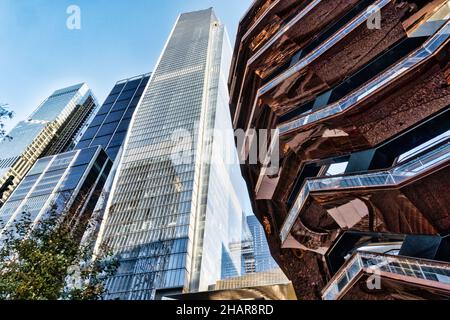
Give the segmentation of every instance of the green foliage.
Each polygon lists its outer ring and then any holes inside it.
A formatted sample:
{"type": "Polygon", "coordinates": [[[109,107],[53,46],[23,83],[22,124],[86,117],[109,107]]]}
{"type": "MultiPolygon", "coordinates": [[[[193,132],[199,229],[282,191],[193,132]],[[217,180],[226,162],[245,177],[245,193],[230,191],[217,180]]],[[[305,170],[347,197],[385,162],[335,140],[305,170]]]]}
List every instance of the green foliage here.
{"type": "Polygon", "coordinates": [[[117,271],[118,261],[108,252],[104,249],[102,254],[92,260],[92,244],[80,246],[79,237],[74,236],[73,230],[52,210],[47,217],[33,227],[29,215],[24,213],[25,218],[17,222],[13,228],[5,234],[4,246],[0,251],[0,300],[99,300],[105,292],[104,282],[117,271]]]}

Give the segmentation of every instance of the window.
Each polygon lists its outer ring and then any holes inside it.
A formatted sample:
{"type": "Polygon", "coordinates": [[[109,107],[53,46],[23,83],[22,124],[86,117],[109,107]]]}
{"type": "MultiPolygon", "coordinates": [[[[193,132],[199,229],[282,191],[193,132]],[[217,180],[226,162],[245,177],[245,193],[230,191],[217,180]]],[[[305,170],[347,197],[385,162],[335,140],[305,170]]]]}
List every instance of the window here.
{"type": "Polygon", "coordinates": [[[120,124],[117,129],[117,132],[127,131],[129,127],[131,120],[132,119],[128,119],[126,120],[122,120],[120,123],[120,124]]]}
{"type": "Polygon", "coordinates": [[[101,128],[98,126],[94,126],[96,127],[91,127],[87,129],[82,138],[84,140],[92,139],[96,134],[99,128],[101,128]]]}
{"type": "Polygon", "coordinates": [[[123,118],[124,120],[129,119],[131,119],[134,113],[135,109],[134,107],[130,107],[125,113],[123,118]]]}
{"type": "Polygon", "coordinates": [[[122,144],[126,136],[126,131],[122,131],[124,132],[117,133],[115,134],[110,143],[110,145],[111,147],[123,145],[122,144]]]}
{"type": "Polygon", "coordinates": [[[98,126],[102,124],[107,115],[108,114],[104,114],[102,115],[97,115],[93,120],[90,125],[90,127],[98,126]]]}
{"type": "Polygon", "coordinates": [[[109,95],[106,100],[105,99],[104,105],[107,104],[112,104],[117,100],[118,94],[112,94],[114,95],[109,95]]]}
{"type": "Polygon", "coordinates": [[[119,112],[114,112],[109,114],[105,121],[105,123],[118,122],[122,117],[124,113],[123,111],[117,111],[119,112]]]}
{"type": "Polygon", "coordinates": [[[130,100],[134,95],[136,90],[134,88],[133,90],[125,91],[122,92],[118,100],[121,101],[126,100],[130,100]]]}
{"type": "Polygon", "coordinates": [[[108,136],[99,137],[93,140],[92,145],[95,146],[101,146],[105,148],[108,144],[111,138],[112,137],[108,135],[108,136]]]}
{"type": "Polygon", "coordinates": [[[83,140],[79,142],[76,146],[77,149],[82,149],[88,147],[89,147],[90,143],[91,143],[92,139],[86,139],[88,140],[83,140]]]}
{"type": "Polygon", "coordinates": [[[113,123],[104,124],[99,130],[97,135],[98,137],[107,135],[112,136],[116,129],[118,125],[118,122],[111,122],[113,123]]]}
{"type": "Polygon", "coordinates": [[[97,114],[98,115],[96,116],[105,114],[109,113],[110,110],[113,104],[114,103],[107,104],[105,103],[100,109],[97,114]]]}
{"type": "Polygon", "coordinates": [[[125,85],[125,83],[121,83],[123,84],[119,84],[114,87],[110,94],[110,95],[119,94],[121,92],[125,85]]]}
{"type": "Polygon", "coordinates": [[[63,181],[58,189],[59,192],[71,190],[76,188],[85,172],[88,166],[87,164],[85,165],[73,167],[70,169],[68,174],[63,181]]]}
{"type": "Polygon", "coordinates": [[[129,103],[129,100],[125,100],[123,101],[118,101],[118,102],[114,104],[113,109],[112,107],[111,112],[115,112],[117,111],[124,110],[128,107],[129,103]]]}
{"type": "Polygon", "coordinates": [[[110,159],[112,159],[114,161],[116,158],[120,149],[120,146],[116,146],[118,147],[110,147],[107,149],[107,153],[110,159]]]}
{"type": "Polygon", "coordinates": [[[97,148],[95,147],[91,147],[93,148],[85,149],[81,150],[78,156],[75,160],[73,165],[76,166],[82,165],[90,163],[92,159],[97,151],[97,148]]]}
{"type": "Polygon", "coordinates": [[[135,90],[139,85],[141,81],[141,79],[137,79],[132,81],[131,81],[127,83],[125,89],[123,90],[135,90]]]}

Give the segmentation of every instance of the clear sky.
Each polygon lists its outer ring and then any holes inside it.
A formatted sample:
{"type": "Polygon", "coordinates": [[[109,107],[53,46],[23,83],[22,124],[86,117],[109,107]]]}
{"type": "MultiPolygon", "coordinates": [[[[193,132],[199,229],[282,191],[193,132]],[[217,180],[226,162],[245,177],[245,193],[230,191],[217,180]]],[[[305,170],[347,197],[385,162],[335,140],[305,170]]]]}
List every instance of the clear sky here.
{"type": "Polygon", "coordinates": [[[0,103],[8,103],[16,116],[6,124],[8,131],[16,123],[24,119],[48,96],[57,89],[85,81],[92,89],[101,104],[117,80],[152,71],[179,13],[213,7],[218,17],[226,24],[233,45],[238,22],[253,0],[0,0],[0,103]],[[70,5],[78,5],[81,10],[81,30],[70,30],[65,26],[69,15],[65,12],[70,5]]]}

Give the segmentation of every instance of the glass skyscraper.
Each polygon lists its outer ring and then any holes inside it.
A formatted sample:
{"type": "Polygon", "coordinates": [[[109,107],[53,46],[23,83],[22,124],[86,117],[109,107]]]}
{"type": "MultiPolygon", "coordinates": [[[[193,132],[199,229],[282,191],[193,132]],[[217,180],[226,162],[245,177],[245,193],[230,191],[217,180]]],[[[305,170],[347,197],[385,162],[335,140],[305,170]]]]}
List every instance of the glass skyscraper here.
{"type": "Polygon", "coordinates": [[[280,268],[275,261],[272,256],[268,245],[267,240],[263,227],[254,214],[246,217],[248,226],[252,235],[254,252],[255,264],[255,272],[263,272],[272,270],[280,268]]]}
{"type": "MultiPolygon", "coordinates": [[[[96,100],[93,94],[87,85],[83,83],[77,85],[55,91],[50,97],[45,100],[27,120],[19,122],[8,135],[9,137],[0,141],[0,187],[12,178],[13,184],[0,200],[0,206],[8,199],[14,189],[34,164],[38,158],[42,156],[49,147],[53,144],[59,144],[58,133],[63,133],[60,137],[67,142],[76,135],[77,131],[83,124],[79,117],[72,118],[79,108],[94,109],[97,105],[96,100]],[[70,126],[71,130],[62,132],[61,128],[70,126]],[[69,119],[76,120],[77,126],[73,126],[69,119]]],[[[64,148],[65,144],[61,144],[61,148],[64,148]]]]}
{"type": "MultiPolygon", "coordinates": [[[[72,151],[39,159],[19,185],[5,204],[0,210],[0,234],[14,228],[15,223],[27,216],[33,225],[46,217],[52,209],[58,214],[64,214],[71,219],[70,224],[74,231],[78,231],[82,234],[84,227],[92,213],[97,199],[105,183],[112,166],[111,161],[101,147],[97,146],[80,150],[72,151]]],[[[0,236],[1,241],[4,238],[0,236]]]]}
{"type": "Polygon", "coordinates": [[[114,161],[124,141],[134,112],[149,80],[150,74],[146,74],[118,81],[93,119],[77,144],[74,149],[80,149],[93,146],[102,146],[110,158],[114,161]]]}
{"type": "MultiPolygon", "coordinates": [[[[226,164],[225,149],[227,145],[237,160],[228,106],[227,80],[231,54],[231,49],[224,26],[217,19],[212,9],[180,15],[170,36],[147,88],[133,118],[97,243],[97,249],[102,243],[107,245],[119,256],[121,264],[117,274],[109,279],[107,299],[156,299],[171,292],[193,292],[207,289],[221,278],[221,258],[229,243],[240,240],[242,235],[241,224],[242,207],[233,184],[233,174],[240,174],[237,161],[232,165],[226,164]],[[228,129],[230,134],[225,134],[226,144],[211,135],[210,129],[228,129]],[[180,158],[174,157],[179,147],[182,151],[180,158]],[[217,160],[211,162],[213,154],[217,160]]],[[[241,264],[239,256],[234,262],[238,270],[241,264]]]]}
{"type": "MultiPolygon", "coordinates": [[[[91,221],[93,213],[99,199],[103,200],[109,189],[110,185],[105,185],[110,176],[114,161],[124,141],[134,111],[149,80],[149,73],[117,82],[102,106],[90,120],[85,129],[80,132],[77,145],[71,148],[75,150],[39,159],[0,211],[0,218],[3,222],[0,226],[0,230],[6,230],[22,217],[24,212],[31,216],[32,221],[36,222],[48,212],[54,208],[59,215],[65,213],[78,216],[82,223],[78,223],[73,227],[82,234],[91,221]]],[[[78,109],[82,109],[81,105],[78,109]]]]}

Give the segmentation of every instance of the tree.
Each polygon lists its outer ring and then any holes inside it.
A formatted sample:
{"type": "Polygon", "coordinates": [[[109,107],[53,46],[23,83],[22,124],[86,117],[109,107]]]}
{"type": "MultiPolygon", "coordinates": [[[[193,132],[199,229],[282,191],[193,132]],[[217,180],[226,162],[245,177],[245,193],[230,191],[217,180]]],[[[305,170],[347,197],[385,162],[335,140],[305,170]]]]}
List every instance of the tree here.
{"type": "Polygon", "coordinates": [[[45,219],[41,219],[33,228],[29,214],[24,214],[22,219],[16,222],[14,226],[4,233],[3,247],[0,251],[0,300],[99,300],[105,293],[105,285],[106,279],[114,274],[118,267],[118,262],[106,248],[102,248],[101,253],[96,258],[92,260],[92,243],[81,246],[79,237],[74,234],[72,229],[53,208],[45,219]]]}
{"type": "Polygon", "coordinates": [[[0,139],[4,138],[6,133],[4,129],[4,120],[9,119],[11,119],[13,116],[13,112],[9,111],[6,107],[8,105],[4,105],[0,104],[0,139]]]}

